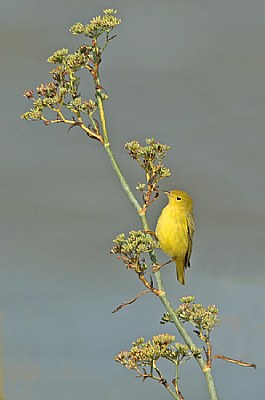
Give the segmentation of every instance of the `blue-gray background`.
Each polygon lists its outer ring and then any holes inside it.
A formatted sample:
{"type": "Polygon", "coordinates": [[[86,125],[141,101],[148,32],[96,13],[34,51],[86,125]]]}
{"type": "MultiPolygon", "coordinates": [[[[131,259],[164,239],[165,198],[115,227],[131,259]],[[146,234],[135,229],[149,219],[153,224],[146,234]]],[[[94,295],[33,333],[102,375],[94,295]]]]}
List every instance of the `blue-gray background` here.
{"type": "MultiPolygon", "coordinates": [[[[141,226],[133,208],[122,191],[103,150],[96,141],[89,140],[76,128],[68,132],[65,126],[49,126],[20,120],[18,116],[29,108],[29,103],[21,96],[22,92],[50,79],[48,73],[52,67],[44,60],[58,48],[67,47],[72,51],[82,42],[82,38],[72,36],[67,30],[75,21],[85,22],[106,7],[118,8],[124,23],[117,29],[118,37],[106,51],[102,73],[103,83],[110,97],[106,104],[111,138],[117,157],[131,185],[142,180],[136,166],[123,151],[125,141],[153,136],[172,147],[166,162],[173,175],[162,184],[163,189],[182,188],[191,194],[195,201],[196,231],[191,270],[187,272],[187,286],[177,284],[172,264],[162,272],[172,304],[177,305],[179,296],[194,294],[199,302],[219,305],[222,323],[213,336],[214,352],[258,364],[256,371],[216,360],[213,370],[221,399],[258,399],[264,396],[265,271],[264,264],[265,187],[264,182],[265,17],[265,0],[135,0],[126,2],[93,0],[2,0],[0,17],[1,27],[1,59],[0,216],[1,230],[0,319],[5,398],[9,400],[101,399],[120,400],[169,398],[162,386],[152,382],[140,383],[127,371],[113,361],[114,355],[140,336],[149,337],[160,332],[175,332],[172,326],[159,326],[163,308],[157,299],[149,295],[116,315],[110,313],[122,301],[129,300],[141,290],[138,280],[109,254],[113,236],[141,226]]],[[[185,398],[203,400],[208,397],[203,379],[194,362],[183,368],[180,384],[185,398]]],[[[167,200],[161,195],[148,215],[153,228],[158,215],[167,200]]]]}

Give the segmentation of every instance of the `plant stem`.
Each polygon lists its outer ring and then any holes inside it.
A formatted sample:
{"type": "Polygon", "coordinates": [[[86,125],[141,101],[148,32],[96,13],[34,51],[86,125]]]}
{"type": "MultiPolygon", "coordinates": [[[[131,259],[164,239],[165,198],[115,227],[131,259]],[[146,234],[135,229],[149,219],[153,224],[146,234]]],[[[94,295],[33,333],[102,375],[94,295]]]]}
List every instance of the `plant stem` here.
{"type": "MultiPolygon", "coordinates": [[[[115,172],[116,173],[125,192],[138,213],[142,221],[143,227],[145,230],[149,230],[149,228],[145,213],[141,214],[141,207],[131,190],[120,169],[116,161],[110,146],[103,103],[101,92],[101,87],[98,73],[95,81],[96,85],[96,95],[104,141],[104,147],[110,160],[115,172]]],[[[192,352],[196,349],[196,347],[188,333],[181,322],[179,320],[166,295],[160,270],[154,273],[154,274],[159,292],[160,292],[159,296],[162,302],[170,316],[180,334],[192,352]]],[[[218,397],[210,368],[207,365],[205,361],[200,354],[195,353],[194,356],[204,374],[206,381],[210,398],[212,400],[218,400],[218,397]]],[[[150,257],[153,264],[157,264],[156,256],[154,251],[151,251],[150,257]]],[[[167,389],[175,399],[176,394],[171,389],[167,389]]]]}
{"type": "Polygon", "coordinates": [[[168,384],[166,387],[165,385],[165,387],[174,399],[179,400],[179,398],[178,394],[173,391],[168,384]]]}
{"type": "Polygon", "coordinates": [[[121,184],[129,199],[138,212],[139,213],[141,209],[140,205],[133,194],[127,182],[122,174],[120,169],[115,159],[111,149],[110,146],[107,129],[105,116],[103,103],[100,91],[100,89],[99,88],[96,92],[97,102],[98,102],[98,106],[100,117],[102,128],[102,132],[104,140],[104,147],[110,160],[114,170],[119,179],[121,184]]]}

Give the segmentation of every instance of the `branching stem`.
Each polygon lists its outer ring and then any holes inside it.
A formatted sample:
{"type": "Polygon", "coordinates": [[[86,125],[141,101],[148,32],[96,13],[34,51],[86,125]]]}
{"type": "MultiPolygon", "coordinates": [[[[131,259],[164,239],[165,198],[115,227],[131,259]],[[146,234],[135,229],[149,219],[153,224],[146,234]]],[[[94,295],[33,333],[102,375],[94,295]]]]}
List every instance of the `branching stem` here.
{"type": "MultiPolygon", "coordinates": [[[[160,271],[159,270],[154,273],[158,290],[158,295],[183,339],[193,353],[196,360],[205,376],[209,394],[211,400],[218,400],[218,396],[216,390],[213,378],[211,372],[211,368],[208,367],[206,362],[203,358],[202,355],[195,352],[196,347],[187,331],[179,320],[175,312],[166,295],[160,271]]],[[[104,147],[110,160],[115,172],[119,179],[121,184],[129,199],[135,208],[141,218],[144,230],[150,230],[145,213],[141,212],[142,208],[135,197],[121,171],[116,161],[110,146],[102,97],[101,90],[101,86],[98,71],[98,66],[94,70],[94,78],[96,90],[96,95],[99,112],[102,131],[102,135],[104,140],[104,147]]],[[[154,251],[150,252],[150,257],[152,264],[157,265],[157,259],[154,251]]],[[[179,399],[178,395],[169,387],[165,387],[175,399],[179,399]]],[[[94,59],[94,63],[96,63],[96,59],[94,59]]]]}

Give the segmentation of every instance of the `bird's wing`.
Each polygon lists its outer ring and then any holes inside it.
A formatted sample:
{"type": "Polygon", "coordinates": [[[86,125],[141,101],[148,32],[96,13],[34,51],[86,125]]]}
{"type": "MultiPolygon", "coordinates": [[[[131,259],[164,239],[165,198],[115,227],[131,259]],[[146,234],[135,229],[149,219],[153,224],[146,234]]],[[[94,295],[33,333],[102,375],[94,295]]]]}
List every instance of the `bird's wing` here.
{"type": "Polygon", "coordinates": [[[188,232],[191,239],[193,238],[195,228],[194,226],[194,222],[193,213],[190,211],[186,211],[187,225],[188,232]]]}
{"type": "Polygon", "coordinates": [[[190,267],[190,260],[192,249],[192,241],[194,233],[194,224],[193,213],[189,211],[186,211],[187,225],[188,243],[188,248],[187,253],[185,259],[185,264],[186,268],[189,267],[190,267]]]}

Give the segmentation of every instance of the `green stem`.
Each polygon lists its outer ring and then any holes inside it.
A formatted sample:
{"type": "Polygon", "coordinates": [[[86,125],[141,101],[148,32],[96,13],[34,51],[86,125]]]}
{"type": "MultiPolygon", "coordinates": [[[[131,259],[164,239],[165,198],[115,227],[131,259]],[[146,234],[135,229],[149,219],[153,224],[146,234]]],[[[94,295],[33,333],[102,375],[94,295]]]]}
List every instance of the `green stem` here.
{"type": "Polygon", "coordinates": [[[179,400],[179,396],[176,394],[178,393],[176,393],[171,389],[169,385],[165,386],[165,387],[174,399],[179,400]]]}
{"type": "MultiPolygon", "coordinates": [[[[143,227],[145,230],[149,230],[147,219],[145,214],[141,214],[141,207],[131,190],[120,169],[116,161],[110,146],[103,103],[101,92],[101,87],[98,74],[95,81],[96,85],[96,95],[100,117],[101,124],[104,141],[104,147],[110,160],[115,172],[116,173],[125,192],[138,213],[142,221],[143,227]]],[[[161,273],[158,269],[154,274],[159,292],[160,292],[159,297],[166,309],[180,334],[192,353],[196,348],[196,347],[191,338],[185,329],[182,323],[178,320],[177,316],[166,295],[162,279],[161,273]]],[[[194,356],[204,374],[206,381],[210,397],[211,400],[218,400],[218,397],[210,368],[208,368],[205,361],[200,354],[195,354],[194,356]]],[[[150,257],[153,264],[157,264],[156,256],[154,251],[150,253],[150,257]]],[[[170,389],[172,395],[175,399],[175,393],[170,389]]]]}
{"type": "Polygon", "coordinates": [[[177,360],[175,363],[175,389],[178,396],[178,399],[184,398],[180,396],[180,392],[178,386],[178,371],[179,363],[177,360]]]}
{"type": "Polygon", "coordinates": [[[178,369],[179,365],[178,360],[175,364],[175,381],[176,389],[179,390],[178,387],[178,369]]]}
{"type": "Polygon", "coordinates": [[[218,400],[218,396],[215,385],[213,377],[211,372],[211,368],[205,367],[203,370],[203,371],[208,389],[208,390],[210,397],[211,400],[218,400]]]}
{"type": "Polygon", "coordinates": [[[140,205],[132,193],[129,186],[126,181],[122,174],[118,165],[114,157],[109,143],[106,145],[105,143],[104,146],[106,151],[114,169],[119,179],[121,184],[129,199],[139,214],[141,207],[140,205]]]}
{"type": "Polygon", "coordinates": [[[175,400],[179,400],[179,397],[176,392],[172,390],[168,383],[163,377],[159,369],[156,364],[155,360],[153,360],[152,366],[155,370],[157,373],[158,377],[155,377],[153,376],[154,379],[159,381],[162,384],[175,400]]]}
{"type": "Polygon", "coordinates": [[[139,213],[141,209],[140,205],[133,194],[118,165],[111,150],[108,135],[105,116],[103,103],[100,90],[99,88],[96,92],[96,94],[97,100],[101,123],[102,128],[102,132],[104,140],[104,147],[110,160],[114,170],[119,179],[121,184],[129,199],[138,212],[139,213]]]}

